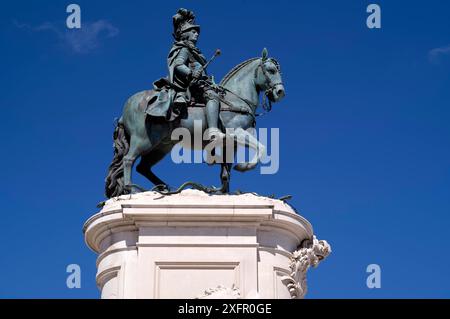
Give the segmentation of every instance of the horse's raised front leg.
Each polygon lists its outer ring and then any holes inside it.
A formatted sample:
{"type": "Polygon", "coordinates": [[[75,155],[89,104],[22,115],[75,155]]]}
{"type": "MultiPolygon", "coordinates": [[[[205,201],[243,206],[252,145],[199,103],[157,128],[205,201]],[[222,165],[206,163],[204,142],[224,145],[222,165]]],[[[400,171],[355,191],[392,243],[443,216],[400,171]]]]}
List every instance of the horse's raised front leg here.
{"type": "Polygon", "coordinates": [[[237,128],[234,132],[237,144],[246,147],[250,148],[255,150],[255,154],[249,162],[245,162],[237,163],[233,168],[238,171],[242,172],[250,170],[255,168],[260,160],[264,156],[266,151],[266,147],[261,143],[251,134],[241,128],[237,128]]]}

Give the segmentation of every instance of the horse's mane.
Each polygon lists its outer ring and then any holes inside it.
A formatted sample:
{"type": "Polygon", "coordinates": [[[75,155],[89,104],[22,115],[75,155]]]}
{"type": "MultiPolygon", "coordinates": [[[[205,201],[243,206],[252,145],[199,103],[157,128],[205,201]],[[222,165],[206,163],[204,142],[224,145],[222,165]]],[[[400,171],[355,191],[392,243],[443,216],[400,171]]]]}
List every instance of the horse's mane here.
{"type": "Polygon", "coordinates": [[[224,77],[221,81],[219,85],[223,86],[224,85],[225,85],[227,81],[237,73],[237,72],[250,63],[260,58],[258,57],[254,58],[252,58],[242,62],[237,65],[230,70],[224,77]]]}

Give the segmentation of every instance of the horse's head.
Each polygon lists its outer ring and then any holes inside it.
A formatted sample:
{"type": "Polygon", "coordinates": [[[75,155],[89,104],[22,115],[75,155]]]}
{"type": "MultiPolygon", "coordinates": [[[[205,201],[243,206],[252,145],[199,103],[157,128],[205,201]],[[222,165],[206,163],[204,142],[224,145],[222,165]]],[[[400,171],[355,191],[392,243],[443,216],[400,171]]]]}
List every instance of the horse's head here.
{"type": "Polygon", "coordinates": [[[265,47],[262,52],[262,56],[260,59],[260,63],[258,67],[255,71],[255,82],[260,89],[264,90],[266,95],[271,102],[277,102],[282,99],[285,95],[285,91],[281,76],[280,66],[278,62],[273,58],[268,58],[268,52],[265,47]]]}

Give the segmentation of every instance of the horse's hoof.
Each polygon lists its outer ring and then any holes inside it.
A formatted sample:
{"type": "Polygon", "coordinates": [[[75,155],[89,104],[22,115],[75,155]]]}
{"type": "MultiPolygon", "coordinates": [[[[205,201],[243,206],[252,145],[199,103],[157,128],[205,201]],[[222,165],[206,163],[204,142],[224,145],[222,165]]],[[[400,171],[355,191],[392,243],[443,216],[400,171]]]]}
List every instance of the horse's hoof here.
{"type": "Polygon", "coordinates": [[[144,191],[139,188],[134,186],[131,188],[131,194],[135,194],[143,192],[144,191]]]}
{"type": "Polygon", "coordinates": [[[157,185],[151,189],[151,191],[155,191],[157,192],[164,193],[171,192],[172,188],[169,185],[165,184],[159,184],[161,185],[157,185]]]}
{"type": "Polygon", "coordinates": [[[257,163],[238,163],[232,168],[237,171],[242,172],[248,171],[255,168],[257,165],[257,163]]]}
{"type": "Polygon", "coordinates": [[[128,185],[124,186],[125,194],[135,194],[139,193],[144,192],[147,190],[138,185],[134,184],[131,185],[128,185]]]}

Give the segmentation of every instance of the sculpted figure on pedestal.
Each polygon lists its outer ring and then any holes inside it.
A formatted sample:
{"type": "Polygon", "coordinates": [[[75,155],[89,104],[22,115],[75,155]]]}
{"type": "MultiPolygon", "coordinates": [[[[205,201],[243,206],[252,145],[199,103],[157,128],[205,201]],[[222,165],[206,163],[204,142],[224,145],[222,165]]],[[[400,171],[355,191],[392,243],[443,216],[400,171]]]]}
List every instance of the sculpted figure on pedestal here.
{"type": "MultiPolygon", "coordinates": [[[[238,144],[256,150],[255,158],[250,161],[236,164],[233,168],[243,172],[254,168],[264,154],[265,147],[252,135],[246,130],[256,125],[256,110],[258,106],[260,92],[264,93],[263,109],[270,110],[272,102],[277,102],[284,97],[285,91],[281,78],[280,65],[275,59],[268,56],[268,51],[264,49],[261,56],[249,59],[237,65],[216,85],[206,72],[209,63],[198,48],[197,43],[201,27],[194,22],[195,16],[193,12],[185,9],[179,9],[173,20],[175,42],[169,52],[167,60],[169,76],[155,81],[153,90],[141,91],[128,98],[114,132],[114,156],[106,179],[105,194],[109,198],[145,190],[132,182],[131,172],[136,160],[141,158],[136,170],[156,186],[159,191],[170,193],[169,186],[152,172],[152,167],[167,155],[179,141],[171,138],[172,132],[178,128],[185,128],[193,136],[196,123],[201,123],[201,131],[206,133],[207,141],[223,142],[225,129],[233,129],[233,135],[226,137],[232,140],[232,150],[228,147],[229,143],[223,143],[223,159],[227,159],[227,152],[234,151],[238,144]],[[267,105],[266,98],[270,101],[267,105]]],[[[230,173],[233,161],[221,161],[221,188],[207,188],[195,183],[189,184],[210,193],[229,193],[230,173]]],[[[207,144],[203,143],[202,147],[207,148],[207,144]]],[[[217,50],[214,57],[221,52],[217,50]]]]}

